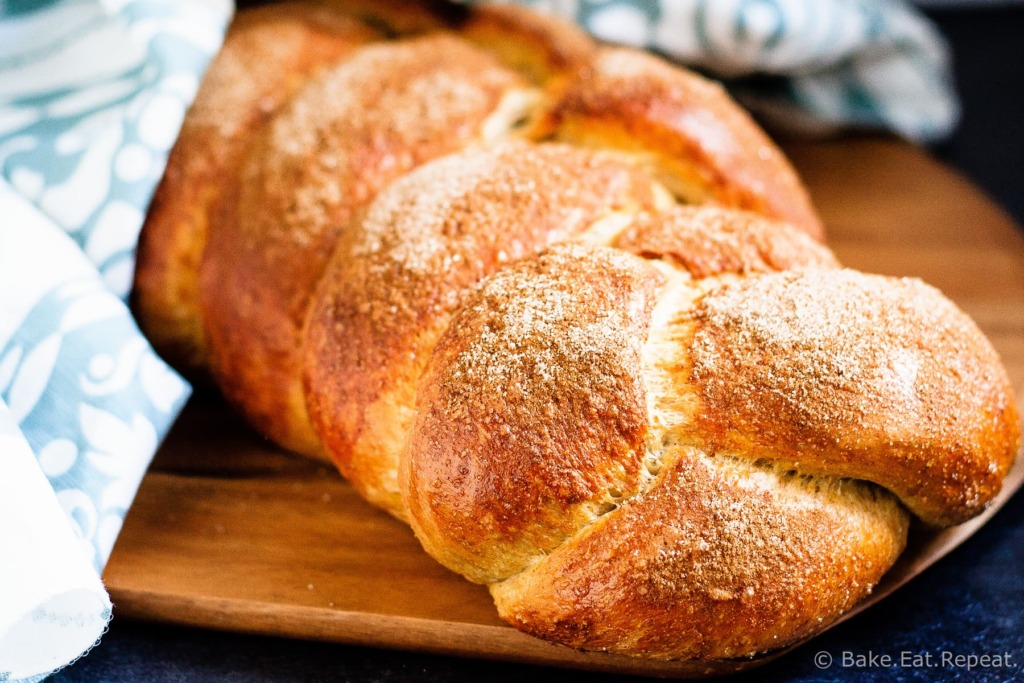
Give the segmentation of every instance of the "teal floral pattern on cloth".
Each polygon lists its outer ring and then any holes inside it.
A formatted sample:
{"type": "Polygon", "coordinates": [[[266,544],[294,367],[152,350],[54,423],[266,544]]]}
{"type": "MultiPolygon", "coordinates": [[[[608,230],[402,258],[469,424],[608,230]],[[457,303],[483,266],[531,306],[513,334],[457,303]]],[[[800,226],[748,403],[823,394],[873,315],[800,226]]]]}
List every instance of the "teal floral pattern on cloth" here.
{"type": "Polygon", "coordinates": [[[95,570],[85,553],[77,552],[82,547],[37,463],[36,458],[3,400],[0,400],[0,521],[0,545],[5,551],[0,567],[0,587],[4,600],[0,605],[0,681],[38,681],[51,671],[77,658],[94,644],[111,617],[111,603],[95,570]],[[17,526],[11,520],[21,521],[17,526]]]}
{"type": "Polygon", "coordinates": [[[0,403],[7,428],[17,428],[17,434],[0,434],[20,455],[0,452],[0,470],[12,470],[0,487],[36,492],[19,507],[0,505],[0,680],[35,680],[66,664],[95,643],[110,617],[110,604],[99,578],[142,477],[156,449],[190,393],[190,387],[152,351],[123,302],[131,287],[136,240],[152,195],[207,64],[219,48],[233,8],[227,0],[67,0],[0,2],[0,403]]]}
{"type": "Polygon", "coordinates": [[[55,287],[38,302],[0,353],[0,396],[7,404],[53,488],[59,502],[70,516],[98,573],[103,568],[148,462],[188,395],[188,386],[157,357],[139,332],[125,307],[96,279],[79,278],[55,287]]]}
{"type": "Polygon", "coordinates": [[[12,16],[0,16],[0,114],[0,176],[73,237],[100,272],[111,291],[126,297],[131,285],[136,240],[147,207],[205,67],[220,45],[228,12],[223,3],[144,0],[122,3],[71,0],[54,4],[38,12],[20,12],[12,16]]]}
{"type": "MultiPolygon", "coordinates": [[[[187,385],[156,358],[118,297],[126,297],[131,284],[136,240],[147,207],[205,67],[220,46],[231,8],[223,2],[157,0],[67,1],[0,4],[0,179],[75,242],[101,279],[66,282],[54,271],[52,285],[25,314],[19,326],[0,340],[0,390],[69,514],[93,549],[95,567],[102,569],[142,472],[187,395],[187,385]]],[[[28,240],[44,221],[20,227],[22,240],[28,240]]],[[[9,234],[8,255],[27,248],[9,234]]],[[[17,283],[4,297],[19,297],[17,283]]]]}

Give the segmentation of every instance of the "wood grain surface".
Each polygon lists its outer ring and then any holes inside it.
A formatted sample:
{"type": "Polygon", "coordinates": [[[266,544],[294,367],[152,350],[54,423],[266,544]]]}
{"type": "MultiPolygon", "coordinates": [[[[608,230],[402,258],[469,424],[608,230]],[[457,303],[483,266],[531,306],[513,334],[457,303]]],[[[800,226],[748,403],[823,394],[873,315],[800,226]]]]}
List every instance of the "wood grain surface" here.
{"type": "MultiPolygon", "coordinates": [[[[421,549],[408,528],[365,503],[328,467],[288,455],[253,433],[210,392],[198,391],[155,459],[140,488],[104,574],[118,616],[256,633],[654,676],[699,677],[747,669],[780,654],[751,660],[702,663],[640,661],[597,653],[579,653],[526,636],[499,621],[486,589],[469,583],[433,562],[421,549]]],[[[1002,356],[1021,401],[1024,397],[1024,236],[997,207],[967,181],[909,145],[889,140],[856,139],[848,141],[791,145],[787,149],[808,184],[827,226],[829,242],[845,265],[869,272],[916,276],[940,288],[978,322],[1002,356]]],[[[985,521],[981,519],[941,534],[915,533],[910,548],[873,596],[876,602],[949,551],[985,521]]],[[[1024,468],[1017,466],[1000,503],[1019,485],[1024,468]]]]}

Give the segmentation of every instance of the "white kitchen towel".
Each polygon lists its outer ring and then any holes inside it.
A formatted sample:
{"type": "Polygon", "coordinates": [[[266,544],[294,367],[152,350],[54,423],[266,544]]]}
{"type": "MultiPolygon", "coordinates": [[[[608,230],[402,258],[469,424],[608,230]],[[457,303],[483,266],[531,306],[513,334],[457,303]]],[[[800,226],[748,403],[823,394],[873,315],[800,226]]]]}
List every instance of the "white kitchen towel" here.
{"type": "Polygon", "coordinates": [[[0,680],[32,680],[75,659],[93,645],[102,633],[110,617],[111,604],[80,537],[76,535],[28,444],[4,402],[0,400],[0,550],[4,558],[0,563],[0,592],[3,598],[0,622],[0,680]]]}

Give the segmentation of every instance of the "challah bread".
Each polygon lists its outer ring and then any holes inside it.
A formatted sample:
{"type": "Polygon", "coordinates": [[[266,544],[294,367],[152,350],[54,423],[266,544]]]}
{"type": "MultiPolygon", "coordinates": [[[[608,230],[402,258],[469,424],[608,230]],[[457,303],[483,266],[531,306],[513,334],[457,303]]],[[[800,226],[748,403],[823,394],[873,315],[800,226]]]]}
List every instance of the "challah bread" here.
{"type": "Polygon", "coordinates": [[[1020,427],[1008,380],[988,342],[952,304],[923,284],[843,271],[821,240],[821,227],[804,189],[783,155],[718,86],[639,52],[596,46],[577,30],[519,9],[338,1],[329,4],[339,21],[309,19],[294,6],[284,16],[243,14],[196,100],[200,121],[185,126],[141,238],[136,297],[141,321],[157,346],[204,360],[229,400],[261,431],[289,450],[332,459],[366,499],[411,523],[427,551],[469,579],[488,584],[504,618],[523,630],[570,646],[658,658],[742,657],[782,645],[820,629],[864,596],[902,551],[911,512],[931,524],[952,524],[980,511],[998,491],[1020,442],[1020,427]],[[301,48],[260,47],[264,20],[339,42],[336,53],[297,58],[301,48]],[[253,88],[229,86],[241,55],[288,75],[262,75],[253,88]],[[222,104],[232,125],[220,129],[201,118],[222,104]],[[211,166],[189,160],[203,145],[213,149],[211,166]]]}
{"type": "Polygon", "coordinates": [[[138,252],[133,302],[150,336],[159,341],[160,350],[177,366],[192,370],[208,363],[206,335],[199,309],[199,268],[212,224],[220,224],[223,205],[232,201],[237,171],[252,137],[291,94],[317,72],[360,45],[381,36],[364,23],[329,10],[300,3],[281,3],[238,13],[222,49],[207,72],[167,164],[167,170],[153,198],[138,252]]]}
{"type": "Polygon", "coordinates": [[[561,241],[624,218],[625,214],[656,206],[656,187],[646,175],[621,160],[564,145],[507,141],[458,153],[419,168],[386,188],[340,243],[317,292],[306,332],[306,383],[309,403],[317,430],[342,471],[367,499],[404,518],[397,482],[398,458],[414,409],[415,389],[431,349],[472,286],[486,275],[553,242],[561,241]]]}
{"type": "MultiPolygon", "coordinates": [[[[723,658],[747,655],[791,642],[838,615],[868,593],[903,548],[909,516],[891,493],[856,480],[881,484],[927,523],[946,525],[976,514],[988,482],[1005,476],[1020,438],[1011,389],[984,338],[967,318],[927,285],[831,268],[828,257],[784,264],[798,269],[774,274],[761,258],[720,260],[719,269],[654,260],[681,250],[660,233],[661,248],[629,236],[627,244],[649,258],[602,247],[560,246],[499,272],[470,297],[435,348],[420,386],[402,477],[412,524],[428,553],[468,578],[489,585],[503,617],[531,633],[576,647],[668,658],[723,658]]],[[[751,222],[732,227],[740,243],[759,241],[751,222]]],[[[720,252],[755,252],[748,244],[720,252]]]]}
{"type": "Polygon", "coordinates": [[[613,148],[634,152],[678,198],[689,203],[714,203],[750,210],[785,221],[818,239],[824,238],[821,224],[797,175],[771,141],[729,97],[719,85],[646,54],[628,49],[599,49],[582,73],[571,83],[551,114],[556,122],[557,139],[600,148],[613,148]]]}
{"type": "Polygon", "coordinates": [[[481,50],[444,34],[370,46],[333,66],[294,97],[268,125],[262,138],[255,142],[241,173],[239,198],[234,212],[211,236],[202,265],[200,299],[209,339],[212,371],[225,395],[240,405],[254,425],[286,448],[314,456],[322,450],[309,421],[301,382],[300,335],[312,293],[335,246],[340,231],[387,184],[420,163],[503,132],[519,111],[509,111],[509,101],[525,101],[526,82],[481,50]]]}
{"type": "Polygon", "coordinates": [[[873,277],[851,271],[815,272],[746,279],[711,292],[696,309],[691,347],[693,389],[698,401],[688,432],[708,450],[738,451],[803,473],[832,475],[872,481],[895,493],[910,511],[932,526],[947,526],[965,521],[982,511],[997,492],[1013,461],[1020,432],[1013,390],[994,350],[971,320],[938,292],[917,280],[873,277]]]}

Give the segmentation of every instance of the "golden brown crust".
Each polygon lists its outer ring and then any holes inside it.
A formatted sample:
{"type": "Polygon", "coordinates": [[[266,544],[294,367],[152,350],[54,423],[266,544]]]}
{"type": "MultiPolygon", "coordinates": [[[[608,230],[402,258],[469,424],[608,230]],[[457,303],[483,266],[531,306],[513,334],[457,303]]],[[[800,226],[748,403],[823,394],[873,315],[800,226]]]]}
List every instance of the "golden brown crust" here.
{"type": "Polygon", "coordinates": [[[396,476],[398,455],[412,414],[415,388],[432,347],[473,285],[488,274],[551,243],[571,238],[611,211],[650,209],[653,203],[652,186],[648,177],[614,158],[561,145],[509,141],[439,159],[405,176],[383,192],[340,244],[319,287],[306,329],[306,388],[311,416],[322,440],[341,469],[368,499],[403,517],[396,476]]]}
{"type": "MultiPolygon", "coordinates": [[[[899,500],[928,523],[948,525],[978,513],[998,491],[1021,440],[1012,390],[994,352],[970,321],[938,292],[919,283],[838,270],[825,250],[785,262],[802,269],[779,273],[743,273],[776,268],[747,248],[779,226],[740,215],[731,220],[688,209],[669,221],[695,217],[704,228],[726,233],[697,246],[721,245],[723,258],[698,258],[696,272],[659,267],[660,292],[649,279],[637,300],[610,304],[588,286],[595,273],[614,273],[632,258],[641,273],[644,261],[617,251],[585,246],[556,248],[489,278],[466,304],[436,348],[417,396],[417,415],[403,461],[403,484],[413,526],[428,553],[472,580],[489,583],[503,618],[529,633],[570,646],[661,658],[715,658],[748,656],[792,642],[822,627],[865,596],[903,549],[909,519],[899,500]],[[621,397],[613,404],[602,403],[604,388],[621,397]],[[632,329],[615,316],[630,308],[632,329]],[[642,350],[630,344],[644,335],[642,350]]],[[[654,223],[639,222],[618,239],[672,265],[678,245],[654,223]]],[[[617,287],[603,282],[599,290],[608,297],[617,287]]]]}
{"type": "Polygon", "coordinates": [[[417,396],[419,409],[404,468],[406,498],[413,526],[426,548],[447,566],[478,582],[496,582],[518,572],[586,525],[618,499],[633,495],[641,484],[647,413],[640,369],[641,348],[661,274],[642,260],[610,249],[595,250],[581,245],[560,245],[537,257],[502,270],[474,295],[472,304],[463,308],[436,347],[417,396]]]}
{"type": "Polygon", "coordinates": [[[317,71],[379,35],[365,25],[307,3],[292,2],[238,12],[225,37],[223,48],[210,66],[171,153],[164,176],[155,193],[139,243],[135,278],[134,303],[144,330],[159,351],[179,367],[194,370],[206,364],[207,346],[199,309],[199,267],[211,225],[216,224],[220,199],[232,194],[245,146],[287,98],[317,71]]]}
{"type": "Polygon", "coordinates": [[[828,473],[876,482],[897,494],[914,513],[930,524],[944,526],[959,523],[979,513],[997,494],[1019,447],[1019,424],[1012,388],[995,351],[970,319],[934,289],[916,280],[870,276],[847,271],[816,271],[750,278],[715,290],[702,300],[694,314],[697,329],[692,343],[693,380],[702,403],[696,423],[698,435],[716,448],[741,451],[808,473],[828,473]]]}
{"type": "Polygon", "coordinates": [[[686,201],[697,203],[711,202],[755,212],[788,222],[816,239],[822,240],[822,226],[798,177],[782,153],[746,113],[731,100],[722,87],[695,74],[638,51],[618,48],[604,48],[568,89],[555,111],[559,139],[599,147],[612,147],[648,155],[659,179],[686,201]]]}
{"type": "Polygon", "coordinates": [[[465,305],[435,349],[417,395],[418,410],[403,463],[403,485],[413,526],[428,552],[469,579],[490,584],[502,616],[527,632],[575,647],[665,658],[714,658],[748,656],[797,639],[844,612],[870,590],[904,547],[908,518],[896,499],[873,486],[830,477],[804,478],[753,462],[757,455],[694,439],[665,406],[676,398],[645,364],[658,363],[673,369],[687,366],[685,344],[666,354],[648,325],[662,325],[656,300],[673,302],[673,287],[691,288],[690,304],[700,301],[699,288],[676,276],[675,284],[646,260],[612,249],[563,244],[490,277],[465,305]]]}
{"type": "Polygon", "coordinates": [[[784,223],[767,220],[756,214],[710,206],[677,206],[662,213],[644,216],[637,220],[614,241],[613,246],[650,259],[663,259],[698,279],[726,273],[744,275],[807,267],[837,267],[838,263],[828,248],[814,241],[805,234],[784,223]]]}
{"type": "Polygon", "coordinates": [[[868,485],[831,478],[803,479],[725,457],[711,457],[693,449],[679,449],[667,455],[656,483],[650,490],[624,503],[523,573],[490,587],[502,617],[528,633],[579,649],[607,651],[663,659],[714,659],[743,657],[781,647],[819,630],[866,596],[904,548],[908,518],[894,498],[868,485]]]}
{"type": "Polygon", "coordinates": [[[366,47],[306,86],[273,121],[250,155],[243,174],[235,221],[228,217],[210,240],[202,265],[203,311],[211,346],[211,367],[222,389],[261,431],[291,450],[316,455],[323,449],[309,422],[301,384],[300,337],[310,297],[341,231],[384,185],[420,163],[451,151],[479,137],[486,121],[509,92],[522,87],[522,81],[483,52],[449,36],[439,35],[366,47]]]}

